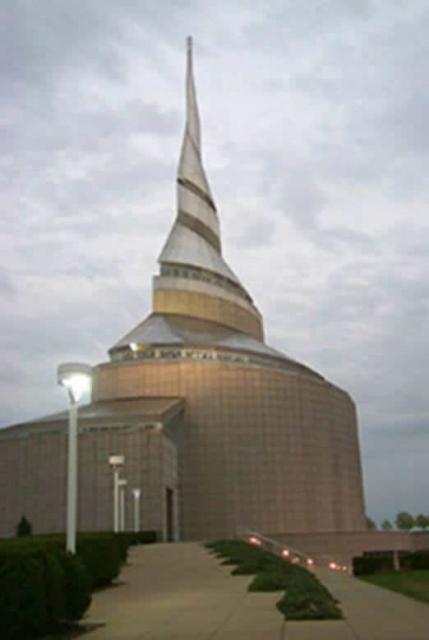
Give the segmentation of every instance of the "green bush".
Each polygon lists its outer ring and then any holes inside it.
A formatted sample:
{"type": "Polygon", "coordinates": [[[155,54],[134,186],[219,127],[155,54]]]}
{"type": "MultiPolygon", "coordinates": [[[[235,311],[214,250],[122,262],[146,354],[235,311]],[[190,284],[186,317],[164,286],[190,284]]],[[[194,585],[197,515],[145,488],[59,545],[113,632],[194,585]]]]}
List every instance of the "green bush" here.
{"type": "Polygon", "coordinates": [[[49,628],[55,627],[59,620],[66,618],[66,589],[64,571],[61,562],[59,554],[40,549],[34,553],[42,560],[44,572],[45,596],[47,618],[49,628]]]}
{"type": "Polygon", "coordinates": [[[118,576],[122,564],[126,561],[129,544],[146,544],[156,541],[156,532],[147,532],[116,534],[108,532],[79,533],[77,537],[77,554],[73,555],[65,552],[65,535],[54,535],[28,536],[17,538],[0,540],[0,640],[22,640],[57,630],[61,622],[79,620],[91,602],[91,589],[107,585],[118,576]]]}
{"type": "Polygon", "coordinates": [[[158,539],[158,535],[156,531],[152,531],[141,531],[133,534],[132,540],[132,544],[140,545],[141,544],[149,544],[156,543],[158,539]]]}
{"type": "Polygon", "coordinates": [[[77,555],[65,553],[64,549],[65,543],[64,536],[42,536],[5,540],[0,541],[0,640],[22,640],[57,630],[60,622],[79,620],[90,604],[90,592],[92,588],[108,584],[119,573],[123,551],[120,543],[113,534],[79,534],[77,541],[77,555]]]}
{"type": "Polygon", "coordinates": [[[35,637],[41,634],[56,630],[63,620],[74,620],[80,618],[88,606],[90,601],[88,588],[89,584],[88,576],[79,559],[75,556],[69,556],[62,552],[43,549],[39,544],[27,544],[21,545],[0,546],[0,637],[4,640],[11,640],[35,637]]]}
{"type": "Polygon", "coordinates": [[[122,532],[114,534],[115,538],[119,547],[121,559],[121,562],[124,563],[127,561],[128,555],[128,551],[129,547],[133,544],[133,538],[134,534],[130,532],[122,532]]]}
{"type": "Polygon", "coordinates": [[[288,564],[273,554],[262,551],[258,549],[252,549],[253,554],[243,558],[232,572],[233,575],[249,575],[270,571],[277,574],[280,569],[283,574],[288,564]]]}
{"type": "Polygon", "coordinates": [[[17,552],[0,555],[0,637],[4,640],[20,640],[40,634],[49,629],[46,595],[47,586],[45,580],[45,570],[42,557],[35,553],[17,552]]]}
{"type": "Polygon", "coordinates": [[[340,609],[332,596],[327,597],[322,588],[320,590],[318,581],[313,585],[308,582],[303,583],[291,581],[282,599],[277,603],[277,607],[285,616],[289,620],[311,620],[340,619],[342,616],[340,609]]]}
{"type": "Polygon", "coordinates": [[[419,552],[408,553],[401,556],[400,561],[401,569],[410,570],[424,570],[429,569],[429,551],[417,551],[419,552]]]}
{"type": "MultiPolygon", "coordinates": [[[[129,534],[114,534],[110,532],[84,532],[77,535],[76,551],[87,569],[91,579],[91,589],[105,586],[118,576],[121,566],[126,559],[128,547],[130,543],[128,539],[129,534]]],[[[51,534],[24,538],[6,539],[0,540],[0,549],[14,549],[18,545],[20,549],[24,545],[29,545],[32,549],[36,548],[48,550],[56,553],[65,552],[65,534],[51,534]]]]}
{"type": "Polygon", "coordinates": [[[127,547],[136,545],[147,544],[155,543],[158,538],[156,531],[141,531],[139,532],[123,532],[115,534],[117,538],[118,538],[125,543],[126,543],[127,547]]]}
{"type": "Polygon", "coordinates": [[[272,571],[262,571],[257,573],[253,580],[250,584],[248,588],[249,591],[273,592],[287,589],[287,579],[286,574],[279,571],[276,572],[272,571]]]}
{"type": "Polygon", "coordinates": [[[305,568],[288,562],[282,558],[260,548],[239,540],[222,540],[222,541],[207,543],[207,548],[224,560],[223,564],[233,564],[237,566],[231,573],[244,575],[257,574],[249,586],[249,591],[260,591],[271,592],[284,590],[285,594],[277,604],[278,609],[289,619],[299,620],[324,619],[337,619],[342,617],[341,611],[333,597],[314,575],[305,568]]]}
{"type": "MultiPolygon", "coordinates": [[[[389,572],[394,570],[393,552],[388,552],[375,556],[364,556],[353,558],[353,573],[358,576],[389,572]]],[[[406,553],[400,553],[399,557],[401,570],[425,570],[429,569],[429,551],[421,551],[406,553]]]]}
{"type": "Polygon", "coordinates": [[[82,561],[78,556],[67,553],[61,553],[59,556],[64,575],[64,589],[65,593],[64,616],[67,620],[75,621],[80,619],[91,603],[91,597],[90,593],[91,587],[91,580],[88,572],[82,561]]]}
{"type": "Polygon", "coordinates": [[[393,570],[394,567],[393,562],[393,553],[385,553],[385,554],[374,556],[361,556],[353,558],[353,572],[355,576],[364,575],[370,575],[370,574],[393,570]]]}
{"type": "Polygon", "coordinates": [[[25,516],[22,516],[16,528],[16,533],[17,537],[20,537],[31,536],[32,532],[32,526],[25,516]]]}
{"type": "Polygon", "coordinates": [[[78,536],[77,543],[77,553],[86,567],[90,576],[92,589],[102,587],[111,583],[119,574],[122,563],[123,552],[121,544],[114,534],[87,534],[78,536]]]}

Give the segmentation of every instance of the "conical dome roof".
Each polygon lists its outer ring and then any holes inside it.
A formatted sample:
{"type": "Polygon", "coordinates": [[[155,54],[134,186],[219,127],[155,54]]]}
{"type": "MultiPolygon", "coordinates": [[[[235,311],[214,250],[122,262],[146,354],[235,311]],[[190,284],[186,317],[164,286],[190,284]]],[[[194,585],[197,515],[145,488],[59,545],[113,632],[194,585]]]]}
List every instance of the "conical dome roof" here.
{"type": "Polygon", "coordinates": [[[177,216],[158,260],[161,266],[161,274],[154,278],[154,312],[182,314],[216,322],[238,329],[257,338],[262,338],[262,319],[249,294],[222,256],[219,218],[202,162],[200,124],[193,73],[192,42],[188,37],[187,44],[186,92],[186,122],[177,175],[177,216]]]}
{"type": "Polygon", "coordinates": [[[143,358],[178,359],[196,358],[258,364],[296,370],[317,375],[306,367],[269,347],[263,341],[262,317],[245,288],[222,256],[219,217],[202,162],[200,125],[193,74],[192,43],[188,37],[187,46],[186,92],[186,123],[177,173],[177,214],[171,230],[159,257],[160,273],[153,278],[153,311],[146,319],[117,342],[109,351],[112,360],[143,358]]]}
{"type": "Polygon", "coordinates": [[[244,290],[237,277],[222,258],[221,251],[220,225],[216,208],[202,162],[201,147],[201,131],[193,73],[192,40],[188,37],[187,42],[186,96],[186,122],[177,174],[177,217],[159,257],[159,264],[192,265],[228,279],[244,290]]]}

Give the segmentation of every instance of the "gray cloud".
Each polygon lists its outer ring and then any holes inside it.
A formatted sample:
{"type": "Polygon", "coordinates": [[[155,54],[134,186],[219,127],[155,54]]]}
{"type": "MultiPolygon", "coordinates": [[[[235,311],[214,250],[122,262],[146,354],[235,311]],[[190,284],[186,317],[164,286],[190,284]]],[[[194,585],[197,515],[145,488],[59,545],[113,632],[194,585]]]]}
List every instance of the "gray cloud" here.
{"type": "Polygon", "coordinates": [[[429,227],[426,221],[429,129],[427,124],[429,56],[429,12],[426,2],[401,3],[333,0],[302,5],[278,0],[263,5],[235,2],[225,4],[93,0],[38,2],[20,0],[3,4],[0,46],[0,271],[1,425],[61,409],[64,400],[55,385],[55,365],[66,358],[80,358],[96,363],[106,358],[106,350],[144,316],[150,305],[150,276],[156,271],[156,259],[174,215],[174,175],[183,124],[184,37],[192,32],[196,40],[196,68],[207,170],[221,215],[226,256],[264,313],[270,343],[312,366],[353,394],[359,409],[368,509],[379,520],[403,508],[424,512],[427,489],[425,483],[428,413],[426,378],[428,351],[429,227]]]}

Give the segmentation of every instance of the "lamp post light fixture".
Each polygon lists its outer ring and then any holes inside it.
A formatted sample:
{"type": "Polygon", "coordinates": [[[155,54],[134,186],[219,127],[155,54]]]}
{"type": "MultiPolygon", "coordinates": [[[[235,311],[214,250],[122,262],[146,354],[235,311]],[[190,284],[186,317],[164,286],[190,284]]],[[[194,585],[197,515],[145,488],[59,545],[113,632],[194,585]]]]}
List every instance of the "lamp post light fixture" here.
{"type": "Polygon", "coordinates": [[[120,503],[120,512],[119,523],[120,525],[119,530],[124,533],[125,529],[125,502],[126,488],[128,481],[124,478],[119,479],[120,500],[119,505],[120,503]]]}
{"type": "Polygon", "coordinates": [[[67,481],[67,513],[66,536],[66,550],[74,554],[76,550],[77,505],[77,448],[78,426],[78,404],[85,392],[89,392],[91,387],[92,367],[82,363],[65,363],[58,366],[57,375],[57,383],[67,388],[69,399],[68,456],[67,481]]]}
{"type": "Polygon", "coordinates": [[[109,458],[109,463],[113,470],[113,529],[115,533],[118,533],[120,529],[119,506],[119,495],[120,473],[120,469],[124,466],[125,459],[123,455],[110,455],[109,458]]]}
{"type": "Polygon", "coordinates": [[[135,489],[132,489],[132,493],[134,501],[134,532],[139,532],[140,528],[140,505],[141,489],[137,488],[133,488],[135,489]]]}

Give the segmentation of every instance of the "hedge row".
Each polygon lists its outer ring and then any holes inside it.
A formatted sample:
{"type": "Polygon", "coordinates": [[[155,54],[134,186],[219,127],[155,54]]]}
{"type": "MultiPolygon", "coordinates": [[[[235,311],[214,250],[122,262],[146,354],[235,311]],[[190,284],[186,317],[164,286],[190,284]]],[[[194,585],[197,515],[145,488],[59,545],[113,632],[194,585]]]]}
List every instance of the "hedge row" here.
{"type": "Polygon", "coordinates": [[[126,550],[130,546],[155,543],[158,539],[158,535],[156,531],[142,531],[138,532],[122,532],[114,535],[121,541],[121,545],[126,547],[126,550]]]}
{"type": "Polygon", "coordinates": [[[23,640],[57,629],[61,621],[71,621],[80,619],[90,603],[90,576],[81,558],[59,551],[51,551],[36,544],[32,550],[31,545],[27,544],[20,549],[17,544],[15,549],[0,547],[0,637],[4,640],[23,640]]]}
{"type": "Polygon", "coordinates": [[[381,572],[390,571],[394,569],[393,554],[391,553],[374,556],[361,556],[353,558],[353,572],[355,576],[364,575],[368,575],[381,572]]]}
{"type": "MultiPolygon", "coordinates": [[[[366,555],[353,558],[353,571],[354,575],[370,575],[376,573],[388,572],[394,570],[394,565],[393,552],[386,552],[373,556],[366,555]]],[[[418,570],[429,569],[429,551],[419,551],[408,553],[399,553],[399,564],[401,570],[418,570]]]]}
{"type": "Polygon", "coordinates": [[[311,572],[304,568],[291,563],[282,558],[241,541],[233,540],[214,542],[207,545],[217,555],[224,559],[223,564],[233,564],[238,566],[231,572],[236,575],[247,575],[256,574],[249,586],[249,591],[263,591],[267,592],[284,591],[284,595],[277,604],[277,608],[290,620],[333,619],[341,619],[342,615],[337,603],[329,592],[311,572]]]}
{"type": "Polygon", "coordinates": [[[410,570],[425,570],[429,569],[429,551],[419,551],[412,553],[407,553],[400,556],[400,563],[401,569],[410,570]]]}
{"type": "Polygon", "coordinates": [[[129,545],[156,541],[156,535],[152,532],[142,532],[137,534],[96,533],[80,534],[77,538],[77,554],[72,555],[65,552],[65,539],[63,535],[52,535],[0,540],[0,639],[5,640],[22,640],[57,630],[62,623],[79,620],[90,604],[92,590],[107,585],[118,576],[121,566],[126,560],[129,545]]]}

